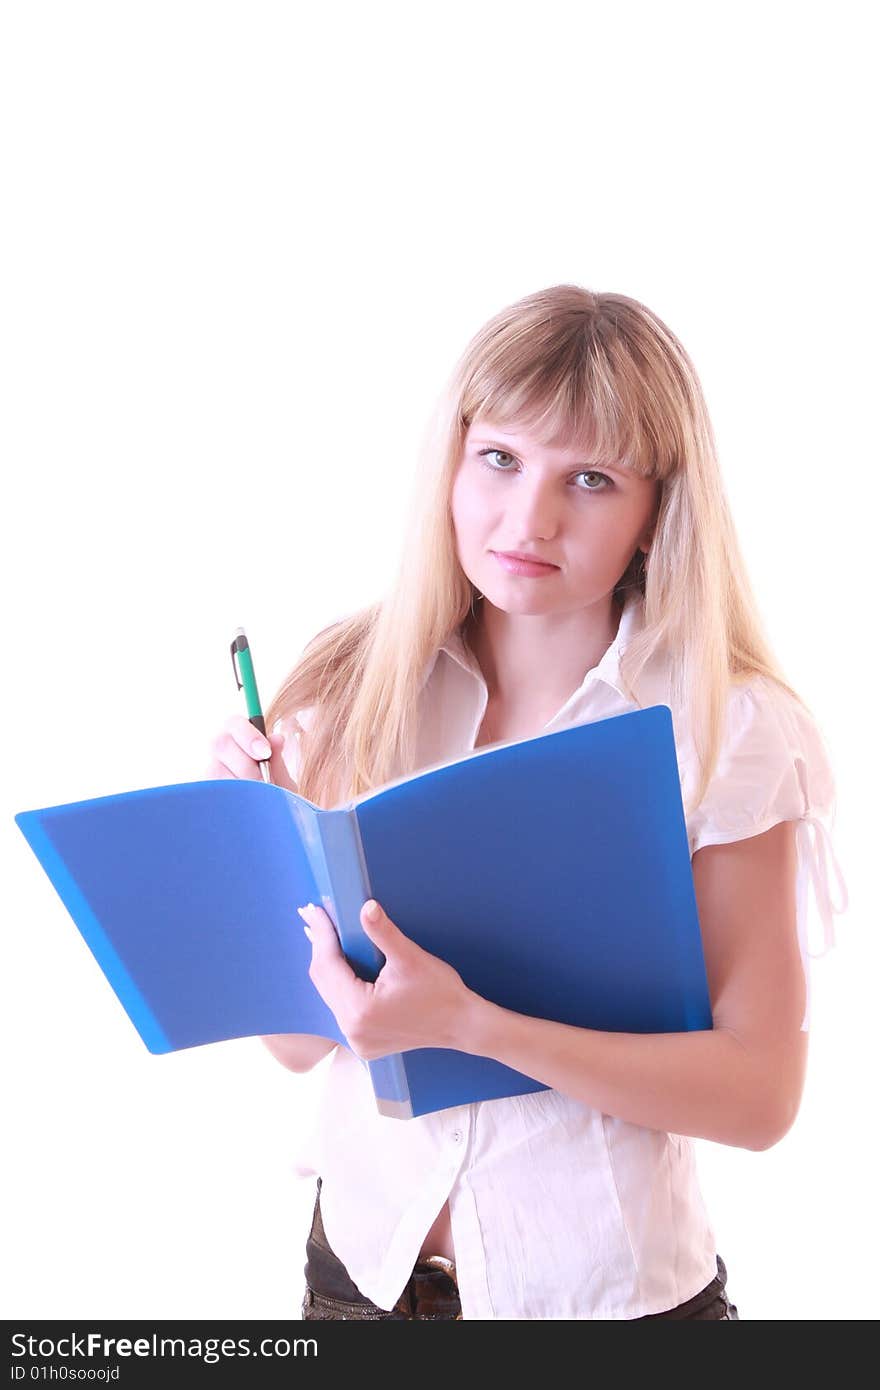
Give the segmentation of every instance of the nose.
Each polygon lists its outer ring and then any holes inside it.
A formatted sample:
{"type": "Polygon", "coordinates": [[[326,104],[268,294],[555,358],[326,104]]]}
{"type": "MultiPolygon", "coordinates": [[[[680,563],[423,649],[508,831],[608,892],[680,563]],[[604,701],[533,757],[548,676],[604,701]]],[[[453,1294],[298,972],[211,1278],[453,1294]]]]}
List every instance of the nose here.
{"type": "Polygon", "coordinates": [[[517,521],[513,529],[519,531],[519,544],[526,544],[535,539],[550,540],[555,534],[558,526],[556,501],[554,495],[554,481],[550,479],[543,481],[539,479],[533,482],[523,482],[517,498],[516,509],[517,521]]]}

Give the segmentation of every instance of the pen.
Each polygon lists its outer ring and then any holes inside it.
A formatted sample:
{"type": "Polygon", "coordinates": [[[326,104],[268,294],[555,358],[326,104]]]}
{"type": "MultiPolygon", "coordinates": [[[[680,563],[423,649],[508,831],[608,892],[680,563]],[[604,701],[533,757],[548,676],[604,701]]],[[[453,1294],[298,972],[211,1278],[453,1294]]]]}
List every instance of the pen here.
{"type": "MultiPolygon", "coordinates": [[[[238,689],[244,689],[248,719],[265,738],[266,733],[264,716],[261,709],[249,644],[243,628],[238,628],[231,646],[232,663],[238,689]],[[239,661],[236,665],[236,655],[239,661]]],[[[258,760],[264,782],[272,783],[269,759],[258,760]]]]}

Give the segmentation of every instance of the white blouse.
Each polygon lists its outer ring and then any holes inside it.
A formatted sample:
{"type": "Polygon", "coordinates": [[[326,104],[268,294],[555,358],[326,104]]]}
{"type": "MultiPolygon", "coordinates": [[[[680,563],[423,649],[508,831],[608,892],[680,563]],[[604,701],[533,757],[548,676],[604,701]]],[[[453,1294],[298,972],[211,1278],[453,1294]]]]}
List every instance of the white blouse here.
{"type": "MultiPolygon", "coordinates": [[[[631,1319],[672,1308],[695,1295],[716,1276],[716,1243],[697,1180],[693,1140],[622,1121],[554,1090],[457,1106],[405,1121],[378,1114],[366,1065],[350,1049],[338,1045],[320,1066],[324,1077],[310,1134],[304,1135],[293,1165],[295,1174],[322,1177],[321,1208],[327,1239],[363,1295],[390,1311],[407,1283],[427,1231],[448,1199],[463,1319],[631,1319]]],[[[783,819],[797,821],[797,928],[807,987],[806,1031],[809,1018],[809,959],[834,945],[832,913],[846,910],[848,894],[830,840],[836,807],[834,779],[818,728],[792,697],[762,676],[731,690],[723,751],[705,797],[687,820],[690,850],[757,835],[783,819]],[[824,932],[824,950],[809,951],[807,927],[810,884],[814,889],[824,932]],[[828,858],[834,866],[843,901],[833,905],[828,884],[828,858]]],[[[429,666],[421,697],[418,768],[473,752],[489,695],[480,667],[457,631],[429,666]]],[[[620,655],[645,618],[642,596],[634,592],[624,607],[616,638],[545,727],[546,731],[668,701],[663,664],[654,657],[638,680],[638,704],[625,693],[619,674],[620,655]]],[[[696,755],[688,731],[672,712],[684,801],[697,775],[696,755]]],[[[296,781],[296,739],[288,737],[283,756],[296,781]]]]}

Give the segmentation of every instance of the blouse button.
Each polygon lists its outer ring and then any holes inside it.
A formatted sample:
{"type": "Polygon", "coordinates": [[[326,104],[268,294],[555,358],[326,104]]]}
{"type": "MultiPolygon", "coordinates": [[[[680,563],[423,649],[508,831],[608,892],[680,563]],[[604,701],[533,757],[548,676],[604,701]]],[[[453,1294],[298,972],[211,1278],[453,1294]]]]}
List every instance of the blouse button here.
{"type": "Polygon", "coordinates": [[[461,1142],[463,1137],[461,1130],[457,1129],[452,1132],[452,1136],[453,1142],[457,1144],[461,1142]]]}

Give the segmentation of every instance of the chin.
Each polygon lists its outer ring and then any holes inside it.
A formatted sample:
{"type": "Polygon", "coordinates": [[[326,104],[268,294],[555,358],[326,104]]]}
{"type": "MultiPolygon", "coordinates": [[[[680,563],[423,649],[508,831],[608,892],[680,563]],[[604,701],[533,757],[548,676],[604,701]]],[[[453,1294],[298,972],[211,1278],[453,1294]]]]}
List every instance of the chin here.
{"type": "Polygon", "coordinates": [[[510,614],[535,615],[552,611],[552,605],[546,600],[524,594],[518,597],[512,598],[508,595],[495,597],[489,590],[478,589],[484,596],[484,601],[492,604],[495,608],[510,614]]]}

